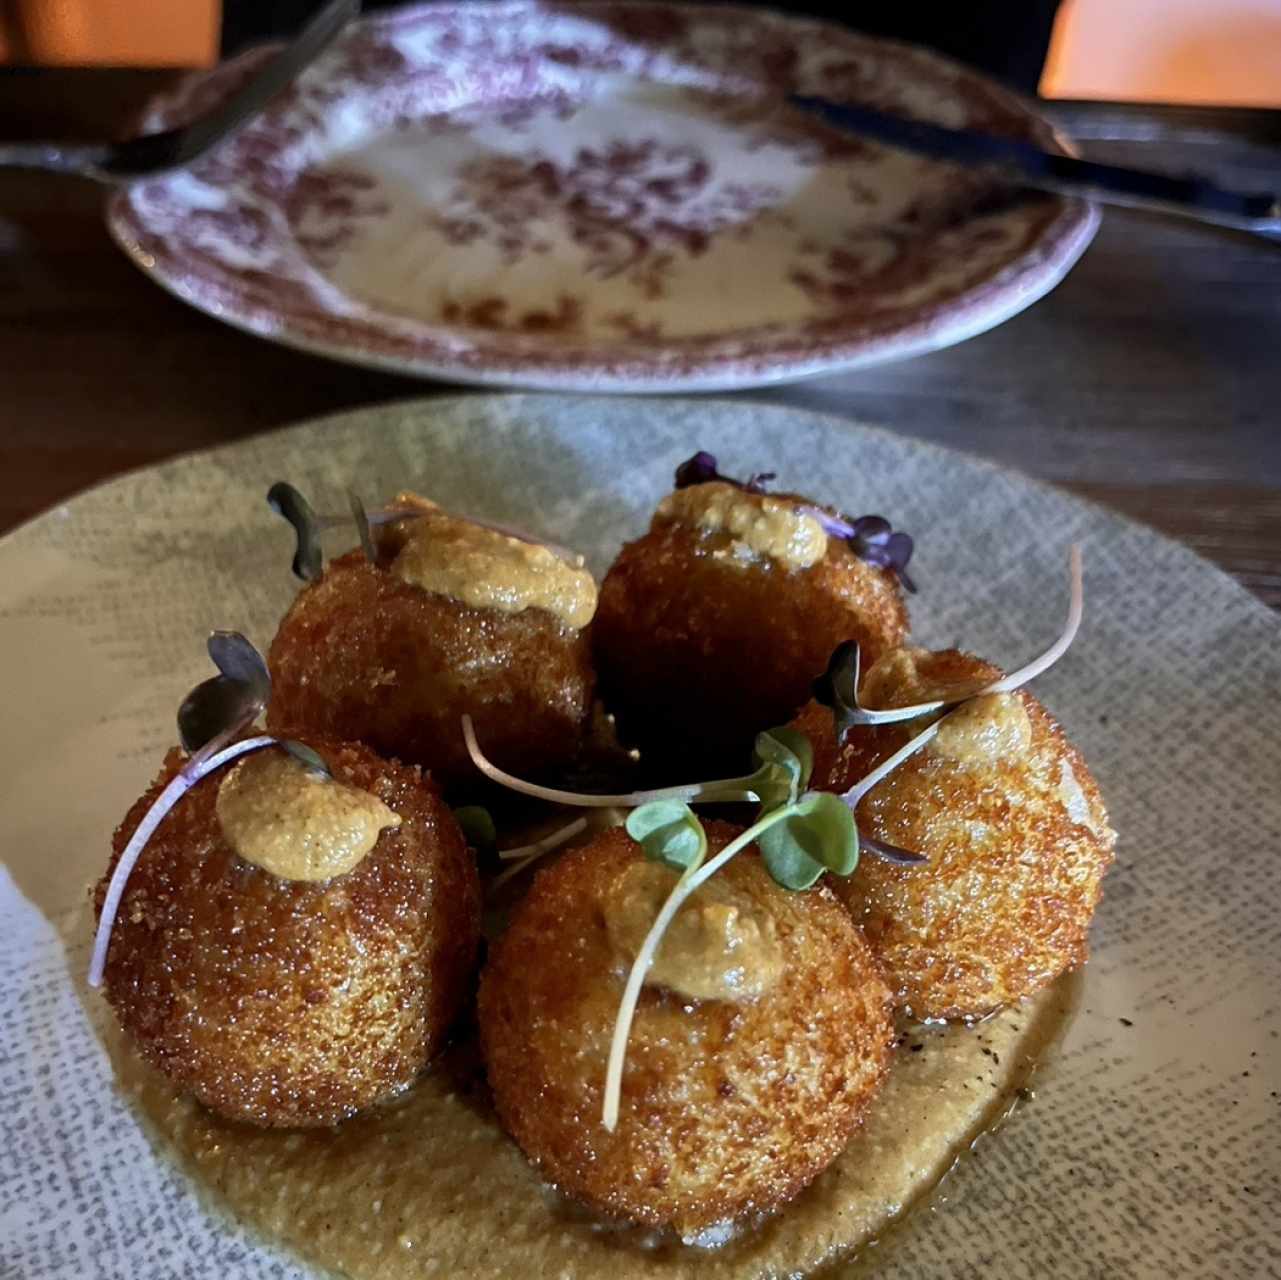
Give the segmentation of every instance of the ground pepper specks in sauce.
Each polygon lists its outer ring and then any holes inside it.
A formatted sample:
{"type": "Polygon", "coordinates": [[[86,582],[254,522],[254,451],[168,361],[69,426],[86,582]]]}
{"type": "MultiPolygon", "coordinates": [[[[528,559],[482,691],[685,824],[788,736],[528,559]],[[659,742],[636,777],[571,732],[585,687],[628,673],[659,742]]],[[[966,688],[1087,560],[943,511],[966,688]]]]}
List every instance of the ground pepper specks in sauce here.
{"type": "Polygon", "coordinates": [[[309,1261],[361,1280],[417,1280],[428,1274],[457,1280],[570,1274],[584,1280],[738,1280],[814,1272],[876,1239],[875,1264],[882,1265],[903,1227],[894,1225],[905,1209],[926,1196],[979,1135],[1000,1122],[1026,1088],[1030,1072],[1070,1019],[1080,980],[1070,975],[1033,999],[980,1025],[912,1028],[912,1053],[899,1051],[863,1128],[831,1166],[795,1200],[765,1222],[705,1235],[709,1249],[636,1228],[605,1223],[544,1185],[492,1116],[474,1043],[458,1043],[406,1093],[331,1130],[292,1133],[248,1128],[216,1118],[142,1063],[114,1030],[109,1045],[121,1082],[181,1161],[239,1222],[291,1247],[309,1261]]]}

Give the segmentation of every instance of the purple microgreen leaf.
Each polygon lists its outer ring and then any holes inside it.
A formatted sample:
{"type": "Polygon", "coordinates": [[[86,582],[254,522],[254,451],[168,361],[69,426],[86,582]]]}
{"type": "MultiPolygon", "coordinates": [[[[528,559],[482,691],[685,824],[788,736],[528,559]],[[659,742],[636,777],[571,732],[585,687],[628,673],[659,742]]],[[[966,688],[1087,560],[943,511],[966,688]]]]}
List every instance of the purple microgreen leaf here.
{"type": "Polygon", "coordinates": [[[677,467],[674,478],[674,489],[681,489],[713,481],[727,484],[751,493],[765,494],[767,484],[776,478],[776,472],[760,472],[751,474],[745,482],[718,472],[716,456],[706,451],[700,451],[677,467]]]}
{"type": "Polygon", "coordinates": [[[98,922],[88,976],[89,985],[96,988],[101,985],[113,926],[129,878],[148,841],[166,816],[188,790],[203,778],[237,757],[273,744],[276,740],[268,735],[238,741],[206,758],[192,756],[163,790],[140,820],[118,861],[108,884],[98,922]]]}
{"type": "Polygon", "coordinates": [[[905,590],[915,594],[916,586],[906,570],[914,549],[913,539],[905,533],[893,530],[888,520],[878,515],[865,515],[853,520],[827,511],[815,505],[807,505],[800,510],[815,519],[829,536],[844,541],[859,558],[874,566],[892,570],[905,590]]]}
{"type": "Polygon", "coordinates": [[[262,656],[240,632],[216,631],[210,634],[207,644],[209,654],[220,674],[204,681],[191,690],[180,706],[177,717],[180,742],[189,754],[210,754],[256,720],[269,703],[271,687],[270,673],[262,656]]]}
{"type": "Polygon", "coordinates": [[[280,739],[279,744],[287,753],[310,773],[327,781],[332,781],[332,772],[323,757],[311,747],[299,741],[290,739],[280,739]]]}
{"type": "Polygon", "coordinates": [[[843,741],[850,728],[859,722],[858,686],[860,677],[860,647],[857,641],[850,640],[842,643],[833,651],[824,674],[813,682],[812,690],[815,700],[832,710],[837,743],[843,741]]]}
{"type": "Polygon", "coordinates": [[[916,584],[905,568],[912,554],[914,544],[909,535],[897,532],[893,536],[890,548],[891,564],[902,586],[909,593],[914,595],[917,591],[916,584]],[[894,539],[901,540],[895,543],[894,539]]]}
{"type": "Polygon", "coordinates": [[[207,652],[221,674],[251,690],[264,707],[270,698],[271,679],[267,663],[260,652],[241,632],[226,630],[214,630],[207,639],[207,652]]]}
{"type": "Polygon", "coordinates": [[[705,451],[699,451],[677,467],[674,478],[674,488],[680,489],[720,479],[715,455],[705,451]]]}
{"type": "Polygon", "coordinates": [[[814,505],[807,505],[800,509],[802,514],[807,515],[816,520],[828,535],[843,540],[848,540],[855,537],[854,526],[844,519],[814,505]]]}
{"type": "Polygon", "coordinates": [[[355,491],[349,489],[347,494],[353,519],[356,525],[361,546],[367,561],[371,564],[377,564],[377,558],[371,535],[370,521],[363,503],[355,491]]]}
{"type": "Polygon", "coordinates": [[[862,849],[882,860],[896,865],[911,866],[919,865],[930,861],[925,855],[905,849],[887,842],[870,837],[860,831],[859,835],[860,845],[862,849]]]}
{"type": "Polygon", "coordinates": [[[296,549],[292,564],[292,572],[303,581],[315,581],[323,573],[323,556],[319,540],[319,525],[314,512],[304,496],[294,486],[282,481],[272,485],[267,494],[268,505],[292,525],[296,538],[296,549]]]}
{"type": "Polygon", "coordinates": [[[826,671],[812,686],[815,700],[833,710],[837,741],[843,741],[850,729],[859,725],[878,725],[902,722],[960,704],[938,700],[900,708],[880,709],[863,708],[859,700],[858,689],[860,678],[860,650],[856,641],[846,641],[834,650],[826,671]]]}
{"type": "Polygon", "coordinates": [[[892,533],[890,522],[880,515],[866,515],[858,518],[852,522],[853,536],[871,546],[884,546],[892,533]]]}

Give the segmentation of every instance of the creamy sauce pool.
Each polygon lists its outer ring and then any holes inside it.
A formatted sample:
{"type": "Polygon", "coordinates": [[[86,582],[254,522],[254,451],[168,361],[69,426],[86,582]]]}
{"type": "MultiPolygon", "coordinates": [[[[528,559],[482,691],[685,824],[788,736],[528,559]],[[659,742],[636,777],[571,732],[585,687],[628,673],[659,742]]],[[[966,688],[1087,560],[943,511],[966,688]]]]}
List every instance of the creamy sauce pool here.
{"type": "Polygon", "coordinates": [[[621,1276],[670,1280],[724,1280],[810,1273],[881,1235],[930,1191],[978,1136],[1006,1115],[1035,1065],[1071,1017],[1079,980],[1070,976],[1029,1002],[974,1027],[922,1028],[905,1032],[890,1075],[864,1126],[837,1161],[796,1200],[760,1225],[737,1232],[717,1248],[700,1248],[599,1221],[546,1187],[499,1127],[488,1103],[474,1046],[460,1045],[404,1095],[333,1130],[288,1132],[255,1129],[220,1119],[174,1091],[165,1078],[140,1063],[113,1027],[109,1045],[122,1084],[181,1160],[238,1220],[315,1264],[358,1280],[530,1276],[614,1280],[621,1276]]]}

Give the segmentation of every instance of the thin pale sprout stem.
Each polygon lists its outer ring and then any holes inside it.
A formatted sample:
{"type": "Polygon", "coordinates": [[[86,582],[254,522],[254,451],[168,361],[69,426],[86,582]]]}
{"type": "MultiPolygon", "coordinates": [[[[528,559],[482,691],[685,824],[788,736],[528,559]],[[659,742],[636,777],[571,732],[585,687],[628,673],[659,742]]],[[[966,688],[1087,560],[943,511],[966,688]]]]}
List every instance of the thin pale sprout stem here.
{"type": "Polygon", "coordinates": [[[595,795],[552,788],[521,779],[500,769],[485,756],[479,745],[471,717],[465,714],[462,718],[462,727],[467,750],[474,765],[486,777],[507,789],[551,802],[576,807],[636,807],[654,800],[669,799],[688,802],[702,798],[719,802],[759,801],[759,795],[743,786],[748,778],[735,778],[709,783],[689,784],[659,789],[607,795],[595,795]]]}
{"type": "Polygon", "coordinates": [[[792,804],[771,813],[738,836],[710,861],[688,866],[673,887],[639,949],[628,976],[617,1014],[607,1067],[601,1122],[612,1133],[617,1125],[627,1044],[644,980],[664,934],[685,900],[733,857],[773,824],[793,815],[797,806],[792,804]]]}
{"type": "Polygon", "coordinates": [[[535,852],[509,866],[489,883],[488,892],[492,893],[525,870],[542,857],[542,852],[535,852]]]}
{"type": "MultiPolygon", "coordinates": [[[[1013,672],[976,691],[971,697],[1014,691],[1051,667],[1060,659],[1073,642],[1081,624],[1083,613],[1083,574],[1081,548],[1073,543],[1069,549],[1070,598],[1068,614],[1063,630],[1053,644],[1044,652],[1013,672]]],[[[880,710],[855,707],[851,717],[854,723],[865,725],[881,725],[913,719],[942,709],[949,704],[944,700],[936,700],[907,707],[880,710]]]]}
{"type": "Polygon", "coordinates": [[[101,985],[113,926],[129,877],[145,846],[165,817],[188,790],[203,778],[234,758],[274,743],[275,739],[269,736],[260,736],[235,743],[201,761],[197,756],[188,762],[188,770],[180,771],[167,785],[138,824],[116,865],[105,895],[96,933],[88,976],[88,984],[93,988],[101,985]]]}
{"type": "Polygon", "coordinates": [[[936,736],[942,722],[941,720],[929,726],[883,762],[841,796],[846,804],[853,810],[867,793],[907,759],[918,751],[936,736]]]}
{"type": "MultiPolygon", "coordinates": [[[[977,695],[1011,692],[1052,666],[1068,649],[1079,629],[1083,613],[1083,578],[1080,545],[1074,544],[1070,547],[1069,562],[1071,581],[1069,612],[1063,631],[1054,644],[1036,659],[1014,672],[987,685],[977,695]]],[[[942,723],[957,712],[952,711],[916,736],[843,795],[852,811],[867,793],[903,762],[936,736],[942,723]]],[[[946,704],[938,703],[907,709],[918,715],[946,704]]]]}
{"type": "Polygon", "coordinates": [[[1081,548],[1078,544],[1072,544],[1069,551],[1070,593],[1069,612],[1063,631],[1053,645],[1042,654],[1014,672],[999,679],[984,689],[982,693],[999,693],[1012,691],[1041,674],[1055,663],[1070,647],[1080,627],[1083,615],[1083,572],[1081,548]]]}
{"type": "Polygon", "coordinates": [[[581,817],[543,838],[529,844],[499,851],[498,855],[501,860],[517,860],[532,856],[539,856],[554,849],[575,836],[587,826],[586,817],[581,817]]]}

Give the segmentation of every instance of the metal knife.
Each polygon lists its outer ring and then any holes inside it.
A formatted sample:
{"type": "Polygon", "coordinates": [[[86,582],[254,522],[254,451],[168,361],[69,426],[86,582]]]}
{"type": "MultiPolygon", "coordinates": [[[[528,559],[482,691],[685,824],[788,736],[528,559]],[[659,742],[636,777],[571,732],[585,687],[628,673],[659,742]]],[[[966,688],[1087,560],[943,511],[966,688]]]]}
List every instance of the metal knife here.
{"type": "Polygon", "coordinates": [[[1260,192],[1244,193],[1227,190],[1197,175],[1179,177],[1086,160],[1047,151],[1026,141],[908,119],[860,105],[849,105],[814,96],[790,95],[790,104],[838,129],[858,134],[889,146],[967,166],[991,166],[1022,185],[1112,204],[1152,209],[1229,227],[1281,235],[1281,194],[1260,192]]]}

